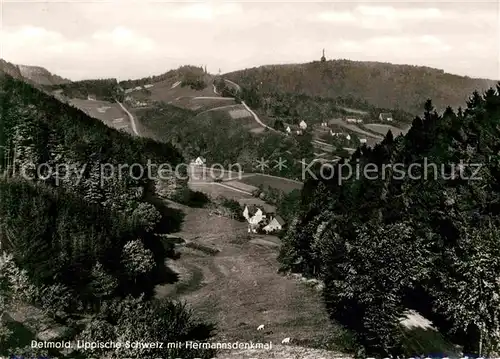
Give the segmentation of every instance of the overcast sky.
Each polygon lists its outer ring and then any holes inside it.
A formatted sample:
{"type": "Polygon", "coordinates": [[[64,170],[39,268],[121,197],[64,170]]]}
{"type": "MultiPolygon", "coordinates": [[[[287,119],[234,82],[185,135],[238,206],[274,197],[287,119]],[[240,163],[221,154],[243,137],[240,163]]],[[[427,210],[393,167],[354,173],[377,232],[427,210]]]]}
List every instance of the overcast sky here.
{"type": "Polygon", "coordinates": [[[284,1],[186,2],[76,1],[44,2],[3,0],[0,34],[0,57],[13,63],[42,66],[59,75],[75,80],[100,77],[135,78],[161,73],[185,64],[206,65],[209,72],[217,73],[220,68],[224,72],[267,64],[308,62],[319,59],[324,47],[328,59],[340,58],[424,65],[443,69],[448,72],[475,77],[500,79],[500,8],[497,0],[487,2],[413,1],[370,2],[338,1],[308,2],[284,1]]]}

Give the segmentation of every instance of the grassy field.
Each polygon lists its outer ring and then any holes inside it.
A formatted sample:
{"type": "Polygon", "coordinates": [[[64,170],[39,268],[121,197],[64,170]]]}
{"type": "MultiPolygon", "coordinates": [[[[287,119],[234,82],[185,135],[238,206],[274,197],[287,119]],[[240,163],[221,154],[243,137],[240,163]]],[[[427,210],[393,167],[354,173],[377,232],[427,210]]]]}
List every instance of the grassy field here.
{"type": "Polygon", "coordinates": [[[235,188],[240,189],[247,192],[252,192],[258,189],[256,186],[250,185],[245,183],[240,180],[235,180],[231,181],[227,181],[223,183],[226,185],[228,185],[235,188]]]}
{"type": "Polygon", "coordinates": [[[118,104],[110,102],[78,99],[71,99],[70,104],[78,108],[86,113],[90,116],[103,121],[107,125],[114,128],[125,131],[133,134],[128,115],[124,112],[118,104]]]}
{"type": "Polygon", "coordinates": [[[209,113],[221,114],[231,120],[236,122],[241,125],[244,129],[256,133],[260,133],[265,129],[261,125],[256,122],[249,112],[244,109],[243,105],[235,105],[234,107],[215,110],[209,113]],[[242,116],[246,111],[249,116],[242,116]]]}
{"type": "Polygon", "coordinates": [[[409,129],[403,130],[401,129],[390,125],[382,124],[366,124],[363,126],[374,132],[376,132],[384,136],[386,135],[389,130],[391,130],[391,131],[394,136],[395,137],[402,133],[405,134],[408,130],[409,129]]]}
{"type": "Polygon", "coordinates": [[[264,188],[268,187],[275,188],[288,193],[296,189],[301,189],[303,185],[300,183],[284,178],[273,177],[267,176],[260,174],[255,174],[255,175],[242,178],[239,181],[249,185],[257,187],[260,185],[264,186],[264,188]]]}
{"type": "Polygon", "coordinates": [[[201,182],[189,182],[189,188],[195,191],[200,191],[213,198],[222,197],[229,199],[235,200],[237,201],[243,198],[252,198],[252,196],[233,189],[221,186],[217,183],[201,182]]]}
{"type": "Polygon", "coordinates": [[[167,261],[167,265],[180,274],[180,282],[159,286],[156,292],[157,298],[172,298],[186,301],[201,318],[215,321],[219,326],[215,341],[264,342],[271,342],[277,346],[284,337],[291,337],[294,342],[308,343],[325,342],[337,339],[340,329],[331,324],[318,292],[298,281],[288,277],[283,277],[277,273],[277,245],[272,242],[267,245],[268,239],[263,237],[261,241],[255,242],[250,240],[257,238],[248,236],[246,223],[233,220],[225,217],[211,216],[207,210],[178,206],[186,215],[180,232],[174,234],[185,239],[221,251],[215,255],[189,248],[180,248],[180,259],[173,261],[167,261]],[[265,324],[265,330],[261,331],[255,329],[261,324],[265,324]]]}
{"type": "Polygon", "coordinates": [[[381,140],[383,137],[374,133],[369,132],[365,130],[354,124],[348,123],[347,123],[341,119],[333,119],[329,121],[330,124],[335,125],[341,126],[357,134],[359,137],[364,138],[372,138],[381,140]]]}

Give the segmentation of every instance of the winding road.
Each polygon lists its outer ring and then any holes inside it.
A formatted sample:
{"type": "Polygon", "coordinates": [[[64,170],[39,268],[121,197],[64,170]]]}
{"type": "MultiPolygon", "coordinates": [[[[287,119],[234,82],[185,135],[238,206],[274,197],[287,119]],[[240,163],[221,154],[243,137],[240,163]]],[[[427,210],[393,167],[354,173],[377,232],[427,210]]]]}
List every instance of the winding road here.
{"type": "Polygon", "coordinates": [[[124,112],[126,112],[129,118],[131,123],[132,129],[135,135],[140,136],[136,125],[134,116],[130,113],[122,103],[118,101],[116,101],[120,106],[124,112]]]}

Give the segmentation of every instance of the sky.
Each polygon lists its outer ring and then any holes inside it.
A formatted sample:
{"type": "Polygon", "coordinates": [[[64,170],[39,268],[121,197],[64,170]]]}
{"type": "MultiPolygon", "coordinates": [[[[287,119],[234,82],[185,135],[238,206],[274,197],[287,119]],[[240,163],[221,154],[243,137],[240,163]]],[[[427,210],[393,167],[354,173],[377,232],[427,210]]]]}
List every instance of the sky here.
{"type": "Polygon", "coordinates": [[[18,64],[43,66],[52,72],[72,80],[115,77],[121,80],[160,74],[183,65],[205,65],[210,73],[226,72],[268,64],[303,63],[320,59],[324,47],[327,59],[348,59],[358,61],[376,61],[434,67],[455,74],[500,80],[500,1],[394,1],[388,2],[324,1],[320,2],[300,1],[219,1],[199,2],[135,1],[43,1],[3,0],[1,4],[0,43],[0,58],[18,64]]]}

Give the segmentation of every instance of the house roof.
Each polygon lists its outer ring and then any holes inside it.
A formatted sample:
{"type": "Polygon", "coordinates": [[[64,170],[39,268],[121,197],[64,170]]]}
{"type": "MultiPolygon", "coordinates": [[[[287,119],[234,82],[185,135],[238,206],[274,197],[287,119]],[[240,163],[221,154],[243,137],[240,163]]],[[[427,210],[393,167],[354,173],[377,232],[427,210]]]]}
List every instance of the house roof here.
{"type": "Polygon", "coordinates": [[[390,113],[380,113],[379,117],[380,115],[383,119],[392,118],[392,114],[390,113]]]}
{"type": "MultiPolygon", "coordinates": [[[[248,212],[249,216],[253,216],[260,208],[254,204],[249,204],[251,205],[246,205],[247,209],[248,207],[248,212]]],[[[262,209],[260,210],[263,212],[265,212],[262,209]]]]}
{"type": "Polygon", "coordinates": [[[285,223],[284,219],[280,216],[278,214],[275,218],[279,224],[283,226],[285,223]]]}

